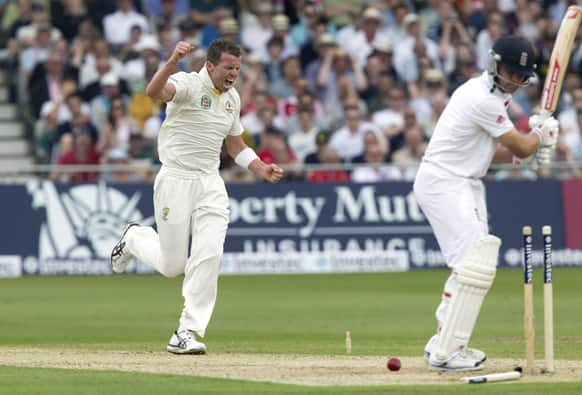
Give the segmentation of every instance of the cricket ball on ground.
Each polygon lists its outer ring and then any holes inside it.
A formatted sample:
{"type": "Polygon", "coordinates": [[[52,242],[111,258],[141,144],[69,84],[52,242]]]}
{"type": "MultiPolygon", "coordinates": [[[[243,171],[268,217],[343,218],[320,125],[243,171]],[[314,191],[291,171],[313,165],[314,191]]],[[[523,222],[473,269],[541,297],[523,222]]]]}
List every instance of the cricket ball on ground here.
{"type": "Polygon", "coordinates": [[[392,371],[396,371],[400,370],[401,366],[401,362],[399,358],[394,357],[390,357],[387,362],[387,366],[388,370],[392,371]]]}

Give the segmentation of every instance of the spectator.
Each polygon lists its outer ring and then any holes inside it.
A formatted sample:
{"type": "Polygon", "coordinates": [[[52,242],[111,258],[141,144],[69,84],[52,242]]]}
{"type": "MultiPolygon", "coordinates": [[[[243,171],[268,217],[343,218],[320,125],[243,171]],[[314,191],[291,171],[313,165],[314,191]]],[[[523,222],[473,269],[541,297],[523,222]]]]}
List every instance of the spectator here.
{"type": "MultiPolygon", "coordinates": [[[[256,13],[259,23],[248,26],[244,26],[241,34],[242,44],[250,49],[250,52],[262,55],[265,47],[268,47],[268,43],[273,38],[272,19],[273,9],[270,2],[256,2],[256,13]]],[[[284,48],[284,42],[278,38],[281,42],[281,52],[284,48]]]]}
{"type": "Polygon", "coordinates": [[[127,42],[122,45],[118,51],[117,58],[121,60],[124,64],[125,63],[134,59],[139,58],[139,49],[137,48],[143,36],[143,32],[141,26],[136,24],[136,25],[131,26],[130,31],[129,38],[127,42]]]}
{"type": "Polygon", "coordinates": [[[139,53],[139,57],[129,61],[124,64],[123,74],[124,78],[128,80],[131,87],[134,83],[138,83],[141,89],[131,89],[132,92],[143,90],[145,86],[146,68],[150,68],[157,70],[161,61],[160,50],[160,43],[155,35],[143,35],[135,47],[136,52],[139,53]]]}
{"type": "Polygon", "coordinates": [[[86,106],[83,102],[82,98],[79,92],[73,92],[66,97],[65,102],[66,106],[70,112],[70,119],[59,124],[56,133],[56,138],[55,140],[57,143],[61,141],[65,135],[70,134],[74,137],[84,133],[88,134],[91,138],[92,143],[96,143],[98,138],[98,132],[95,126],[91,122],[90,118],[86,110],[86,106]]]}
{"type": "Polygon", "coordinates": [[[56,51],[52,51],[49,55],[45,62],[38,64],[33,71],[28,82],[28,92],[33,116],[38,119],[43,104],[48,101],[53,101],[62,96],[62,82],[68,75],[76,81],[76,75],[75,70],[66,67],[64,58],[62,54],[56,51]]]}
{"type": "Polygon", "coordinates": [[[282,75],[278,78],[270,82],[270,91],[271,95],[277,98],[284,98],[292,95],[293,91],[292,92],[294,81],[300,77],[301,70],[299,58],[296,56],[289,56],[283,60],[281,65],[282,69],[282,75]]]}
{"type": "Polygon", "coordinates": [[[328,33],[324,33],[317,37],[315,49],[317,56],[309,63],[305,69],[305,75],[310,85],[310,89],[315,92],[317,88],[316,83],[318,75],[323,63],[323,59],[332,55],[327,55],[328,52],[332,52],[338,47],[332,35],[328,33]]]}
{"type": "Polygon", "coordinates": [[[323,130],[316,133],[315,139],[316,151],[313,153],[307,155],[304,159],[304,164],[321,164],[321,154],[324,148],[328,147],[329,142],[330,138],[330,133],[323,130]]]}
{"type": "Polygon", "coordinates": [[[141,14],[132,9],[132,0],[117,0],[116,10],[114,13],[106,15],[103,20],[103,28],[106,41],[110,44],[117,50],[121,48],[121,46],[129,41],[131,27],[137,25],[141,27],[142,32],[146,33],[149,32],[149,27],[146,18],[141,14]]]}
{"type": "Polygon", "coordinates": [[[312,62],[316,60],[320,57],[317,48],[319,38],[323,35],[330,34],[333,40],[333,34],[334,28],[327,17],[322,15],[317,19],[314,27],[314,31],[313,35],[309,39],[303,46],[299,47],[299,54],[303,71],[312,62]]]}
{"type": "Polygon", "coordinates": [[[432,111],[431,104],[433,97],[447,93],[447,87],[446,80],[441,70],[434,68],[425,71],[419,82],[409,82],[408,86],[410,94],[409,106],[415,111],[416,116],[421,123],[427,123],[430,119],[432,111]]]}
{"type": "Polygon", "coordinates": [[[159,114],[162,103],[161,101],[154,100],[145,93],[145,87],[149,82],[157,70],[159,65],[148,65],[146,68],[146,75],[144,81],[137,81],[132,84],[132,94],[129,103],[129,111],[131,116],[137,123],[139,129],[143,130],[147,120],[156,115],[159,114]]]}
{"type": "Polygon", "coordinates": [[[380,36],[379,32],[380,30],[382,21],[380,12],[376,8],[370,7],[364,10],[362,14],[362,29],[356,32],[350,40],[342,41],[339,42],[340,47],[347,51],[357,64],[361,67],[366,63],[366,59],[373,50],[373,44],[380,36]]]}
{"type": "MultiPolygon", "coordinates": [[[[82,133],[73,137],[73,143],[72,148],[62,152],[57,161],[57,165],[65,166],[70,165],[99,165],[99,157],[96,151],[95,146],[92,141],[89,133],[82,133]]],[[[51,175],[51,179],[56,180],[64,180],[70,182],[88,182],[95,181],[98,177],[98,173],[93,171],[65,172],[61,170],[55,170],[51,175]]]]}
{"type": "Polygon", "coordinates": [[[279,38],[273,38],[268,41],[267,46],[269,56],[269,60],[265,64],[265,73],[269,86],[269,91],[272,96],[276,96],[276,93],[285,90],[285,77],[283,71],[283,63],[284,59],[282,57],[283,41],[279,38]]]}
{"type": "MultiPolygon", "coordinates": [[[[274,127],[266,127],[261,137],[261,144],[257,152],[258,157],[267,164],[271,164],[276,163],[284,166],[299,164],[295,154],[285,141],[284,133],[281,130],[274,127]]],[[[285,177],[288,179],[297,177],[298,173],[295,171],[291,170],[286,172],[285,177]]]]}
{"type": "Polygon", "coordinates": [[[147,141],[141,133],[137,132],[130,133],[129,144],[127,152],[129,157],[131,161],[136,162],[142,162],[146,164],[151,164],[153,161],[155,156],[154,147],[154,143],[151,141],[147,141]]]}
{"type": "MultiPolygon", "coordinates": [[[[201,26],[201,40],[199,44],[201,48],[207,49],[212,41],[216,39],[220,38],[221,34],[219,30],[219,24],[224,20],[230,19],[233,17],[232,12],[232,8],[220,6],[213,11],[213,16],[212,20],[202,25],[201,26]]],[[[216,3],[215,1],[210,3],[216,3]]]]}
{"type": "Polygon", "coordinates": [[[334,149],[329,146],[323,146],[317,155],[321,165],[326,166],[322,169],[312,170],[308,172],[307,179],[308,181],[313,183],[334,182],[349,182],[350,178],[348,173],[339,167],[341,161],[340,157],[334,149]]]}
{"type": "Polygon", "coordinates": [[[450,96],[454,90],[471,78],[475,77],[479,72],[475,59],[472,45],[461,45],[456,48],[456,64],[454,72],[449,77],[450,83],[448,93],[450,96]]]}
{"type": "Polygon", "coordinates": [[[100,81],[101,93],[93,99],[92,99],[90,103],[92,119],[93,124],[97,126],[99,130],[102,130],[107,121],[107,119],[110,109],[112,99],[121,95],[120,82],[119,77],[113,73],[109,72],[103,76],[100,81]]]}
{"type": "Polygon", "coordinates": [[[299,124],[299,129],[292,132],[289,138],[289,145],[297,157],[298,161],[303,162],[308,155],[316,152],[316,137],[318,132],[320,131],[314,123],[312,107],[301,107],[298,112],[299,124]]]}
{"type": "MultiPolygon", "coordinates": [[[[84,64],[81,66],[79,80],[80,88],[84,89],[91,84],[97,82],[97,86],[101,78],[105,73],[112,72],[119,76],[122,72],[123,66],[120,60],[111,55],[110,49],[106,41],[102,39],[97,39],[92,45],[89,51],[85,56],[84,64]]],[[[85,97],[85,100],[90,100],[94,97],[85,97]]]]}
{"type": "Polygon", "coordinates": [[[222,19],[218,24],[218,29],[221,37],[224,38],[229,39],[236,42],[240,42],[239,31],[240,33],[239,25],[236,19],[232,17],[228,17],[222,19]]]}
{"type": "Polygon", "coordinates": [[[358,183],[366,183],[388,181],[399,180],[403,177],[400,171],[396,166],[385,163],[386,151],[382,148],[380,144],[372,144],[367,147],[364,155],[365,159],[365,165],[358,166],[352,173],[351,180],[358,183]]]}
{"type": "Polygon", "coordinates": [[[423,35],[422,27],[420,24],[420,20],[417,14],[411,13],[404,18],[403,25],[407,34],[405,38],[396,45],[394,53],[395,67],[401,80],[408,81],[418,80],[422,74],[422,58],[427,58],[428,62],[428,68],[442,68],[439,56],[439,48],[437,44],[423,35]]]}
{"type": "Polygon", "coordinates": [[[352,163],[366,163],[366,158],[365,156],[370,147],[374,145],[378,145],[385,154],[385,155],[382,161],[385,162],[390,162],[390,156],[391,154],[388,140],[381,135],[373,130],[368,130],[364,133],[363,140],[364,148],[364,152],[360,155],[356,157],[352,160],[352,163]]]}
{"type": "Polygon", "coordinates": [[[397,166],[404,168],[405,174],[405,179],[412,181],[415,175],[416,169],[420,164],[426,148],[426,143],[423,132],[419,125],[408,128],[404,132],[404,146],[399,149],[392,154],[392,162],[397,166]]]}
{"type": "Polygon", "coordinates": [[[305,1],[302,8],[299,13],[299,22],[292,27],[290,33],[294,43],[297,47],[302,47],[308,44],[308,42],[314,38],[316,34],[316,27],[319,15],[318,9],[316,5],[313,1],[305,1]]]}
{"type": "Polygon", "coordinates": [[[178,41],[185,41],[189,43],[196,48],[200,47],[202,40],[202,35],[200,31],[200,26],[195,23],[194,21],[189,18],[185,18],[178,26],[180,36],[178,41]]]}
{"type": "Polygon", "coordinates": [[[31,45],[20,52],[20,70],[22,74],[22,78],[29,79],[33,69],[38,63],[43,63],[48,57],[51,48],[50,47],[52,43],[50,29],[44,26],[42,26],[37,29],[35,39],[31,45]]]}
{"type": "MultiPolygon", "coordinates": [[[[299,56],[299,48],[295,44],[289,32],[289,19],[286,15],[282,14],[277,14],[272,17],[272,28],[273,30],[272,37],[277,37],[281,38],[283,42],[282,57],[286,58],[290,56],[299,56]]],[[[265,46],[262,51],[262,55],[264,61],[268,59],[268,52],[265,46]]]]}
{"type": "MultiPolygon", "coordinates": [[[[255,120],[250,116],[244,121],[248,122],[249,132],[252,136],[256,146],[261,146],[263,133],[267,128],[273,128],[282,131],[285,126],[284,121],[276,115],[274,104],[271,100],[267,99],[264,103],[261,107],[257,109],[255,120]]],[[[246,125],[241,118],[241,123],[246,126],[246,125]]]]}
{"type": "Polygon", "coordinates": [[[350,107],[345,109],[346,119],[346,126],[339,129],[334,133],[330,141],[330,147],[334,149],[343,161],[350,162],[355,158],[364,153],[364,141],[363,137],[366,131],[371,130],[376,133],[380,133],[379,129],[374,125],[363,120],[361,110],[358,108],[350,107]]]}
{"type": "Polygon", "coordinates": [[[390,141],[393,148],[398,149],[401,145],[402,133],[404,125],[404,112],[406,104],[406,98],[404,92],[399,88],[395,86],[389,90],[388,94],[384,99],[385,109],[372,114],[372,121],[390,141]]]}
{"type": "MultiPolygon", "coordinates": [[[[260,84],[253,93],[252,107],[241,117],[241,122],[245,129],[253,136],[259,136],[264,129],[264,125],[260,114],[262,110],[268,106],[271,112],[268,116],[271,121],[275,114],[274,109],[276,105],[276,101],[270,97],[266,87],[260,84]]],[[[282,120],[278,123],[281,127],[283,124],[282,120]]],[[[257,137],[257,141],[261,138],[257,137]]]]}
{"type": "Polygon", "coordinates": [[[242,84],[239,90],[241,98],[241,113],[244,114],[248,111],[253,109],[253,93],[260,87],[266,94],[268,90],[266,79],[265,68],[259,56],[255,54],[248,54],[248,52],[244,58],[244,63],[241,67],[241,74],[237,80],[237,81],[241,80],[242,84]]]}
{"type": "MultiPolygon", "coordinates": [[[[308,88],[308,82],[303,76],[299,75],[292,82],[292,89],[291,94],[278,101],[278,114],[283,120],[286,126],[287,132],[291,132],[290,127],[293,129],[297,126],[292,124],[292,119],[296,118],[299,107],[299,98],[304,95],[310,95],[308,88]]],[[[313,110],[315,106],[313,99],[308,103],[313,106],[313,110]]]]}
{"type": "Polygon", "coordinates": [[[98,147],[98,151],[103,158],[107,158],[109,151],[118,148],[125,150],[129,149],[129,138],[132,133],[139,133],[139,130],[134,119],[129,115],[126,104],[121,97],[114,97],[111,101],[107,121],[101,124],[98,147]]]}
{"type": "MultiPolygon", "coordinates": [[[[187,0],[179,0],[177,5],[175,0],[157,0],[156,3],[160,4],[159,12],[151,12],[154,10],[148,10],[146,6],[144,12],[150,16],[150,31],[155,31],[163,27],[168,29],[174,42],[177,42],[179,37],[179,32],[178,25],[184,20],[188,7],[187,0]]],[[[144,3],[155,3],[152,1],[144,1],[144,3]]]]}
{"type": "Polygon", "coordinates": [[[340,119],[343,115],[341,109],[341,104],[345,98],[355,96],[360,92],[367,88],[367,80],[361,69],[354,67],[352,59],[343,49],[338,48],[333,52],[328,52],[324,60],[317,77],[317,97],[323,104],[324,110],[332,121],[330,125],[334,126],[334,121],[340,119]]]}
{"type": "Polygon", "coordinates": [[[192,21],[198,25],[212,25],[216,20],[218,15],[220,15],[226,10],[234,8],[235,2],[231,0],[216,0],[208,1],[190,0],[190,17],[192,21]]]}
{"type": "Polygon", "coordinates": [[[32,1],[18,1],[16,2],[7,4],[3,14],[2,23],[2,30],[6,30],[8,33],[8,42],[7,46],[12,54],[16,54],[20,48],[16,39],[17,31],[22,27],[32,23],[32,1]],[[16,15],[14,19],[8,17],[12,14],[16,15]],[[13,9],[11,14],[10,10],[11,6],[13,9]]]}
{"type": "Polygon", "coordinates": [[[63,8],[62,13],[56,20],[54,11],[53,13],[53,18],[54,24],[59,30],[67,41],[71,43],[76,39],[79,33],[79,27],[84,21],[89,21],[89,17],[83,0],[69,0],[67,1],[63,1],[63,8]]]}
{"type": "Polygon", "coordinates": [[[40,28],[48,29],[50,32],[50,41],[55,42],[63,37],[59,30],[51,25],[48,11],[44,5],[39,3],[33,3],[31,7],[31,19],[30,23],[20,26],[16,32],[16,45],[21,49],[31,46],[34,42],[35,38],[37,35],[37,30],[40,28]]]}
{"type": "Polygon", "coordinates": [[[477,65],[480,70],[486,70],[489,57],[489,51],[492,47],[494,42],[495,42],[505,33],[506,29],[503,17],[501,14],[496,12],[489,15],[487,23],[487,29],[481,31],[477,36],[476,47],[477,65]]]}
{"type": "MultiPolygon", "coordinates": [[[[374,83],[370,82],[367,90],[362,94],[367,108],[370,113],[374,113],[386,109],[385,98],[389,96],[391,88],[394,88],[395,81],[389,72],[384,71],[378,76],[378,80],[374,83]]],[[[374,56],[371,57],[373,60],[374,56]]]]}
{"type": "Polygon", "coordinates": [[[405,20],[409,12],[407,5],[402,1],[395,1],[391,8],[391,12],[394,23],[388,26],[383,30],[382,35],[385,37],[389,37],[393,45],[394,46],[403,41],[407,36],[406,28],[408,22],[405,20]]]}

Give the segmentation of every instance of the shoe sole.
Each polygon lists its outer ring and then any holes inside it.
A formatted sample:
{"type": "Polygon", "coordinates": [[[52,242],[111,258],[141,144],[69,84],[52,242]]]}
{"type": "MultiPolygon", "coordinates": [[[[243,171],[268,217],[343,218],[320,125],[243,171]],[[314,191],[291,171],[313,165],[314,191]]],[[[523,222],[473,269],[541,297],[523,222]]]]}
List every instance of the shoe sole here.
{"type": "Polygon", "coordinates": [[[170,345],[167,346],[167,351],[174,354],[181,355],[203,355],[207,354],[207,350],[205,349],[198,349],[186,350],[170,345]]]}
{"type": "Polygon", "coordinates": [[[442,366],[428,365],[430,370],[435,371],[449,371],[453,372],[458,371],[456,372],[467,371],[472,371],[481,370],[483,367],[483,362],[485,361],[481,361],[474,366],[473,367],[457,368],[451,368],[444,365],[442,366]]]}
{"type": "MultiPolygon", "coordinates": [[[[131,227],[135,226],[139,226],[139,224],[134,222],[132,222],[127,224],[120,237],[118,241],[115,245],[113,249],[114,250],[123,240],[126,234],[131,227]]],[[[119,271],[115,270],[114,266],[113,265],[113,251],[110,255],[110,266],[113,272],[118,274],[123,272],[123,271],[127,265],[127,263],[124,268],[119,271]]]]}
{"type": "MultiPolygon", "coordinates": [[[[426,363],[430,365],[429,362],[430,357],[430,353],[425,351],[424,355],[424,359],[426,363]]],[[[478,362],[478,366],[482,364],[487,360],[487,356],[486,355],[483,359],[478,362]]]]}

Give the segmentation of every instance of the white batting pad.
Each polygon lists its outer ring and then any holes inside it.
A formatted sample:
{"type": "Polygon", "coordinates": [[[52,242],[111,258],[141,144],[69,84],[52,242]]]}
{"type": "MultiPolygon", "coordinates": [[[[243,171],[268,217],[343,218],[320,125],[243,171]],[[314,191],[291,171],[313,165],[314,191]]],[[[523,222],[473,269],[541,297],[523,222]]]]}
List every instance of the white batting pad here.
{"type": "Polygon", "coordinates": [[[453,296],[447,312],[445,322],[440,332],[435,357],[440,360],[448,360],[454,352],[459,351],[466,347],[469,341],[481,307],[486,294],[492,285],[495,278],[498,254],[501,243],[500,239],[490,234],[478,240],[464,259],[457,273],[457,290],[453,296]]]}

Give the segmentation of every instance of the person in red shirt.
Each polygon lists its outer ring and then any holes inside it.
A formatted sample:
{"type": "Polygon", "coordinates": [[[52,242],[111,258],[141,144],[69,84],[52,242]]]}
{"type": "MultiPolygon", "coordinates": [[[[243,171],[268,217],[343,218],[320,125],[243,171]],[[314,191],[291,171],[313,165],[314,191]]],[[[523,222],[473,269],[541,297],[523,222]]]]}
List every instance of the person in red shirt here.
{"type": "MultiPolygon", "coordinates": [[[[299,163],[293,150],[289,147],[281,130],[272,126],[267,126],[261,136],[261,144],[257,152],[258,157],[267,164],[271,164],[275,163],[285,165],[295,165],[299,163]]],[[[291,171],[286,174],[286,179],[300,177],[299,171],[291,171]]]]}
{"type": "MultiPolygon", "coordinates": [[[[90,133],[84,131],[79,134],[74,136],[72,148],[61,153],[57,161],[56,165],[99,165],[99,157],[96,151],[95,146],[92,140],[90,133]]],[[[71,182],[89,182],[94,181],[98,178],[99,174],[98,172],[89,172],[85,171],[77,172],[65,172],[57,170],[51,174],[51,179],[64,180],[71,182]]]]}

